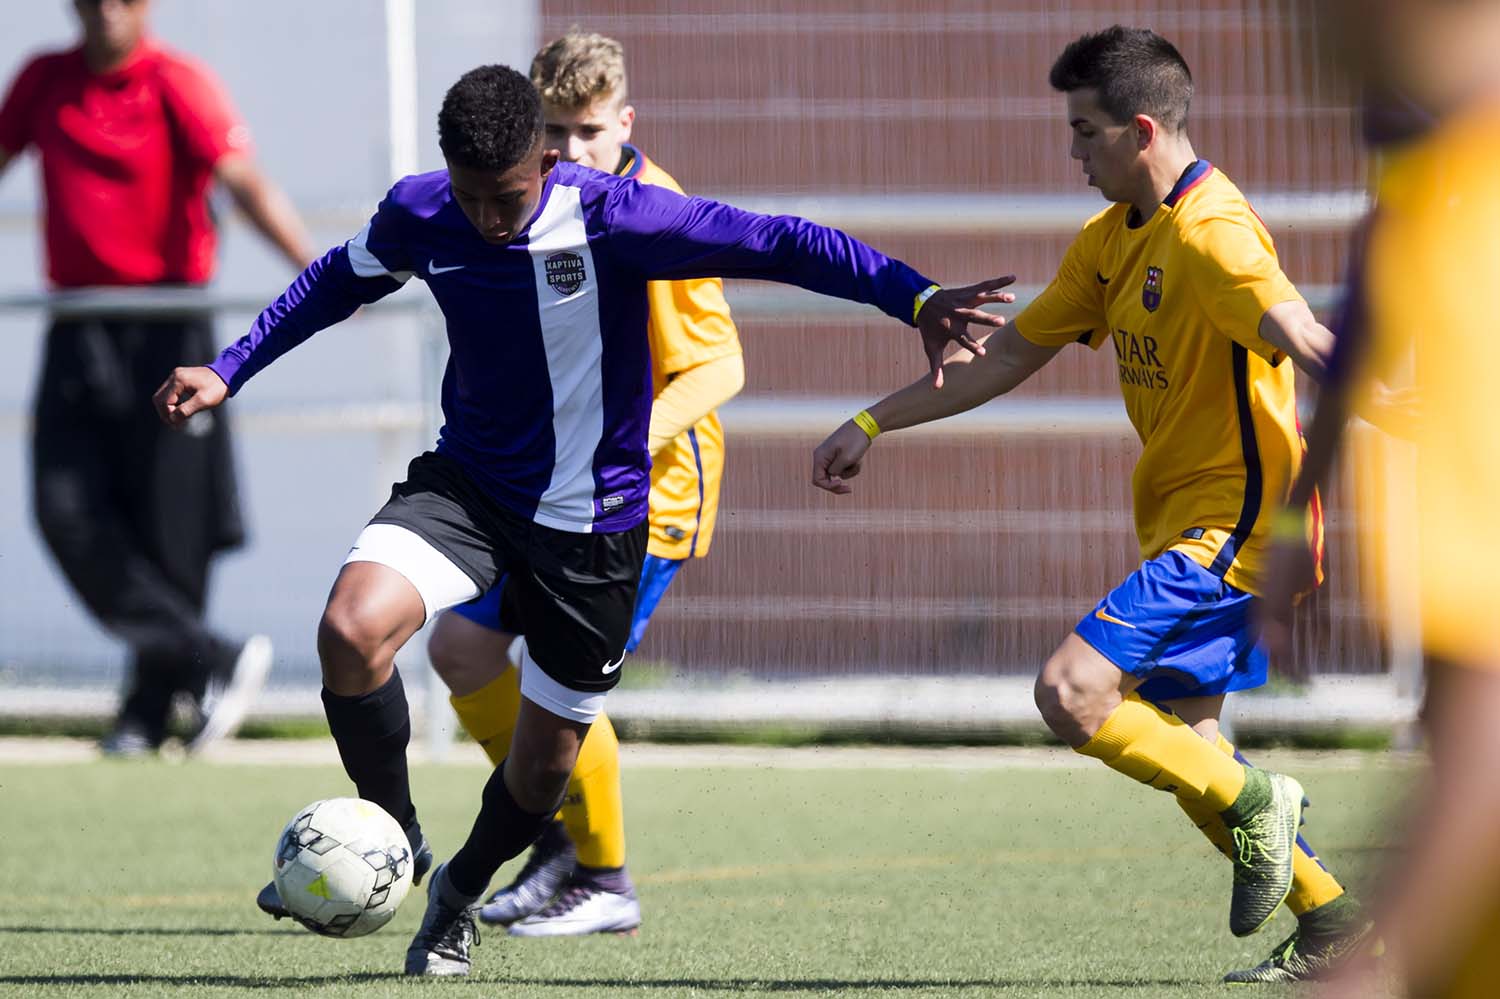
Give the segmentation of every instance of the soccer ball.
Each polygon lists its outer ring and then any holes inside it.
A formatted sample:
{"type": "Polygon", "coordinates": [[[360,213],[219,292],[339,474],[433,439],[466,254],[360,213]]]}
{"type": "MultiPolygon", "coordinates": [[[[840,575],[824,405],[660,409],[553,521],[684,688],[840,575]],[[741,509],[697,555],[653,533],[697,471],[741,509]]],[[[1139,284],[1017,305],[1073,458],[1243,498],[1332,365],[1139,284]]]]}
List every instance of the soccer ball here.
{"type": "Polygon", "coordinates": [[[337,798],[314,802],[299,811],[285,827],[276,844],[273,879],[282,903],[304,927],[322,935],[343,938],[359,937],[378,930],[392,918],[413,884],[413,860],[407,837],[399,824],[382,807],[363,799],[337,798]]]}

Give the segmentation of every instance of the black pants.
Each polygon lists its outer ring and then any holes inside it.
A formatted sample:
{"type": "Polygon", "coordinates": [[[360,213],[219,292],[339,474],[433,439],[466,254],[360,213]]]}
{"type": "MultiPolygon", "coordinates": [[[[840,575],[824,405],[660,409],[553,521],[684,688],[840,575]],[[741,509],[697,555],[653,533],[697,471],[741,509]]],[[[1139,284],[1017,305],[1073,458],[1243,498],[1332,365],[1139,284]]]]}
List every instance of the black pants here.
{"type": "Polygon", "coordinates": [[[202,620],[213,553],[243,542],[227,423],[220,412],[202,413],[179,432],[162,425],[151,406],[150,395],[176,365],[207,363],[215,355],[211,319],[207,315],[168,320],[96,319],[55,321],[49,331],[36,403],[33,443],[33,507],[43,538],[75,591],[102,625],[129,644],[133,653],[133,680],[120,716],[140,724],[158,741],[164,732],[173,695],[180,690],[200,695],[210,671],[223,668],[235,648],[208,630],[202,620]]]}

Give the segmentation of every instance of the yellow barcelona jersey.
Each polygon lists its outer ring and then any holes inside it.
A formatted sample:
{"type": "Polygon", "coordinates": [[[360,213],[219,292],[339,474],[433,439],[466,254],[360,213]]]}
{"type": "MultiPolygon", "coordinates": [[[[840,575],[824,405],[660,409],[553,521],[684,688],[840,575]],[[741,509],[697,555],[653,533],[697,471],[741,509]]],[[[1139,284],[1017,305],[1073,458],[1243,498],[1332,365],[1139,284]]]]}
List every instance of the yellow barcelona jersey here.
{"type": "MultiPolygon", "coordinates": [[[[1416,584],[1422,635],[1429,651],[1462,665],[1500,669],[1500,617],[1495,613],[1500,585],[1500,433],[1496,429],[1495,373],[1500,371],[1500,338],[1493,295],[1500,264],[1500,188],[1495,179],[1496,156],[1500,156],[1500,101],[1459,114],[1390,158],[1382,175],[1361,285],[1374,363],[1383,377],[1400,376],[1407,363],[1416,388],[1414,506],[1407,529],[1415,528],[1415,544],[1405,554],[1416,562],[1389,567],[1416,584]]],[[[1373,476],[1369,485],[1383,493],[1382,476],[1373,476]]]]}
{"type": "Polygon", "coordinates": [[[1095,349],[1111,345],[1127,412],[1144,446],[1132,480],[1135,523],[1143,560],[1175,548],[1241,590],[1261,594],[1271,515],[1285,499],[1301,459],[1302,443],[1296,419],[1293,365],[1258,334],[1259,322],[1268,308],[1300,297],[1281,270],[1268,232],[1235,185],[1206,161],[1194,162],[1151,217],[1132,226],[1132,206],[1116,203],[1089,221],[1066,253],[1054,281],[1015,320],[1019,333],[1034,343],[1058,346],[1080,341],[1095,349]]]}
{"type": "MultiPolygon", "coordinates": [[[[668,444],[653,458],[648,552],[660,558],[681,559],[707,554],[716,518],[724,457],[724,434],[718,415],[712,412],[668,444]]],[[[715,278],[648,283],[649,333],[653,375],[653,394],[659,394],[673,375],[708,361],[741,353],[741,346],[723,292],[722,280],[715,278]]],[[[673,178],[638,150],[628,146],[619,175],[683,193],[673,178]]]]}

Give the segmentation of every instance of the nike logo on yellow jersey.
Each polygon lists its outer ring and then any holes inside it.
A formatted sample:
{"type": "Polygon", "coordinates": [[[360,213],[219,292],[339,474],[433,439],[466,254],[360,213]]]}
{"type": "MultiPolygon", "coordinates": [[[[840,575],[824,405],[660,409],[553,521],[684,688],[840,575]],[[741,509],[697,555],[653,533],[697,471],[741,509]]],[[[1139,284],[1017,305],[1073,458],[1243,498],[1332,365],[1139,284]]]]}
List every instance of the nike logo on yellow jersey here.
{"type": "Polygon", "coordinates": [[[1094,616],[1098,619],[1134,630],[1136,630],[1136,626],[1113,616],[1101,609],[1095,609],[1094,616]]]}

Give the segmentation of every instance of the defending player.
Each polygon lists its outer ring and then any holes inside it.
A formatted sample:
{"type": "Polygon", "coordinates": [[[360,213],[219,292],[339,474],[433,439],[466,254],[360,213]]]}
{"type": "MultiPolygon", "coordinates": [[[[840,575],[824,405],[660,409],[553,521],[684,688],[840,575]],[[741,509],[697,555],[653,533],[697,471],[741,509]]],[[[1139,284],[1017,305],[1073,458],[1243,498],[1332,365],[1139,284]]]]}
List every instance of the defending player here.
{"type": "MultiPolygon", "coordinates": [[[[741,349],[719,278],[648,284],[653,403],[646,447],[652,457],[648,550],[625,652],[633,654],[644,636],[651,615],[677,571],[691,558],[707,555],[715,520],[723,461],[723,430],[714,410],[736,394],[745,380],[741,349]]],[[[518,875],[480,910],[484,922],[510,925],[513,936],[549,936],[628,931],[640,925],[640,905],[625,866],[625,841],[617,739],[608,717],[601,713],[583,742],[559,817],[541,835],[518,875]]],[[[531,79],[541,93],[545,121],[544,146],[557,149],[563,160],[681,192],[669,175],[628,142],[636,111],[628,102],[623,48],[617,40],[573,31],[542,48],[531,65],[531,79]]],[[[500,585],[479,598],[440,615],[428,643],[431,662],[450,690],[460,722],[498,766],[509,747],[520,699],[519,676],[507,654],[524,625],[500,585]]]]}
{"type": "Polygon", "coordinates": [[[459,975],[468,973],[476,907],[498,867],[531,845],[558,809],[583,740],[619,676],[645,553],[649,463],[646,447],[652,393],[647,326],[647,281],[730,275],[776,280],[866,303],[919,328],[936,384],[941,384],[941,353],[950,340],[982,351],[966,331],[968,323],[999,324],[977,306],[1010,299],[1007,277],[949,290],[844,234],[794,217],[760,215],[562,162],[543,146],[540,98],[528,78],[504,66],[485,66],[466,73],[446,94],[437,125],[447,168],[398,180],[363,231],[310,266],[211,366],[176,369],[153,397],[160,416],[176,426],[223,401],[284,352],[419,275],[445,315],[450,352],[442,393],[445,422],[435,451],[420,455],[352,547],[329,596],[317,634],[326,714],[345,768],[361,796],[386,808],[405,827],[419,871],[432,863],[411,799],[405,756],[411,722],[394,653],[434,615],[506,582],[529,633],[521,659],[521,702],[509,753],[485,785],[479,813],[465,845],[431,875],[426,913],[405,957],[408,975],[459,975]]]}
{"type": "MultiPolygon", "coordinates": [[[[1145,446],[1133,480],[1135,520],[1144,563],[1080,622],[1042,667],[1034,692],[1047,726],[1072,747],[1141,782],[1172,793],[1200,830],[1234,862],[1230,930],[1244,936],[1262,927],[1285,899],[1299,918],[1299,932],[1290,943],[1307,967],[1323,966],[1368,929],[1357,907],[1297,834],[1304,797],[1295,780],[1249,767],[1217,730],[1225,694],[1265,683],[1268,661],[1251,633],[1249,610],[1262,585],[1271,511],[1284,499],[1300,458],[1291,361],[1317,378],[1333,343],[1280,269],[1270,237],[1234,184],[1194,153],[1184,128],[1193,86],[1188,68],[1173,45],[1149,31],[1116,27],[1072,42],[1051,69],[1050,84],[1066,94],[1072,156],[1112,205],[1088,222],[1065,255],[1055,279],[1008,329],[992,336],[982,357],[952,359],[942,392],[917,384],[893,394],[838,429],[814,452],[814,484],[843,494],[877,433],[926,423],[967,410],[1018,386],[1067,344],[1112,345],[1127,411],[1145,446]]],[[[1231,981],[1261,980],[1263,968],[1229,975],[1231,981]]]]}

